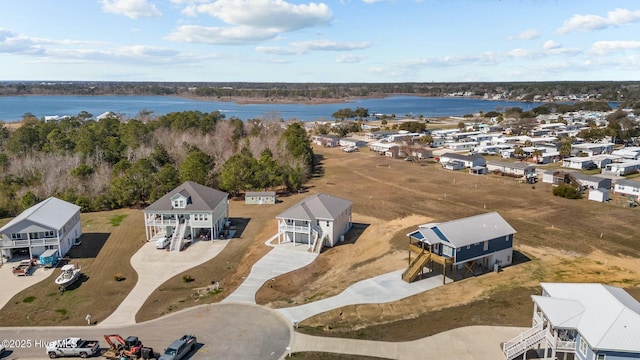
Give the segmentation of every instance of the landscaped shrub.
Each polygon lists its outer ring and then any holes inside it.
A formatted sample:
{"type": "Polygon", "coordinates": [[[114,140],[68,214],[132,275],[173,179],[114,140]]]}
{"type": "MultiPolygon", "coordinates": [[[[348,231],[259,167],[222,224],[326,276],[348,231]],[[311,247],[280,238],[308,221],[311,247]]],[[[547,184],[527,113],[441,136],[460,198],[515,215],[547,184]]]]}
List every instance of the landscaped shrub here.
{"type": "Polygon", "coordinates": [[[580,199],[582,196],[579,190],[573,186],[572,186],[568,184],[562,184],[553,189],[553,195],[570,199],[580,199]]]}
{"type": "Polygon", "coordinates": [[[187,274],[182,277],[183,281],[187,283],[191,282],[195,280],[191,275],[187,274]]]}
{"type": "Polygon", "coordinates": [[[126,278],[123,274],[119,273],[115,273],[117,274],[114,274],[114,280],[118,282],[125,280],[126,278]]]}

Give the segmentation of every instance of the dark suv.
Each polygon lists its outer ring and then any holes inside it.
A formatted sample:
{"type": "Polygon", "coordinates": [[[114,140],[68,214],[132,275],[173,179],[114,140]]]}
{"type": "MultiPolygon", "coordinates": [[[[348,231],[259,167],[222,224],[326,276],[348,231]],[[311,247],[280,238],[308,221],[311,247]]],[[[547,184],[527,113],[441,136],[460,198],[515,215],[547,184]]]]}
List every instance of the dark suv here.
{"type": "Polygon", "coordinates": [[[197,343],[196,337],[192,335],[185,335],[178,339],[171,343],[171,344],[160,357],[159,360],[179,360],[183,358],[196,347],[197,343]]]}

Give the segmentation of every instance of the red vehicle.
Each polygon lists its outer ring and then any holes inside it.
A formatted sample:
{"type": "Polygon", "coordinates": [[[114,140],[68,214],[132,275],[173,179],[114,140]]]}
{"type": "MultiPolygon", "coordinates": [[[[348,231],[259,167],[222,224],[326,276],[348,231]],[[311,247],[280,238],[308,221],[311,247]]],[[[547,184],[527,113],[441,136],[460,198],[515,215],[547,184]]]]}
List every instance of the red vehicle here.
{"type": "Polygon", "coordinates": [[[111,335],[105,335],[104,337],[106,341],[109,345],[110,349],[105,352],[103,356],[111,359],[115,359],[120,360],[123,356],[130,359],[136,359],[140,357],[140,353],[143,346],[140,340],[135,336],[130,336],[125,339],[123,339],[120,335],[115,334],[111,335]]]}

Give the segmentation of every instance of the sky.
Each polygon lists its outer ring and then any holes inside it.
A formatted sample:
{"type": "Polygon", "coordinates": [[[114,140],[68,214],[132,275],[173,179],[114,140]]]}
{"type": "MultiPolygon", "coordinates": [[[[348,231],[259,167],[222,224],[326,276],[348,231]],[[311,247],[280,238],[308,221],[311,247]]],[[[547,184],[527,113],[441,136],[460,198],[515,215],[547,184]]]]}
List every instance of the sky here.
{"type": "Polygon", "coordinates": [[[461,82],[486,81],[640,81],[640,1],[600,0],[332,0],[315,2],[302,0],[0,0],[0,80],[94,81],[277,82],[461,82]]]}

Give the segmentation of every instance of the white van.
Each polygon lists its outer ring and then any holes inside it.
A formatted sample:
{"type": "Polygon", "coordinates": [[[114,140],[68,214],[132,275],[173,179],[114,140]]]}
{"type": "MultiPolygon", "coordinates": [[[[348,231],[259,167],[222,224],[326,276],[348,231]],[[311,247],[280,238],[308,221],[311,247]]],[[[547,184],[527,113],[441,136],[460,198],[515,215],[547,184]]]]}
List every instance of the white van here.
{"type": "Polygon", "coordinates": [[[165,237],[160,237],[156,242],[156,248],[159,249],[164,249],[169,245],[171,241],[169,238],[165,237]]]}

